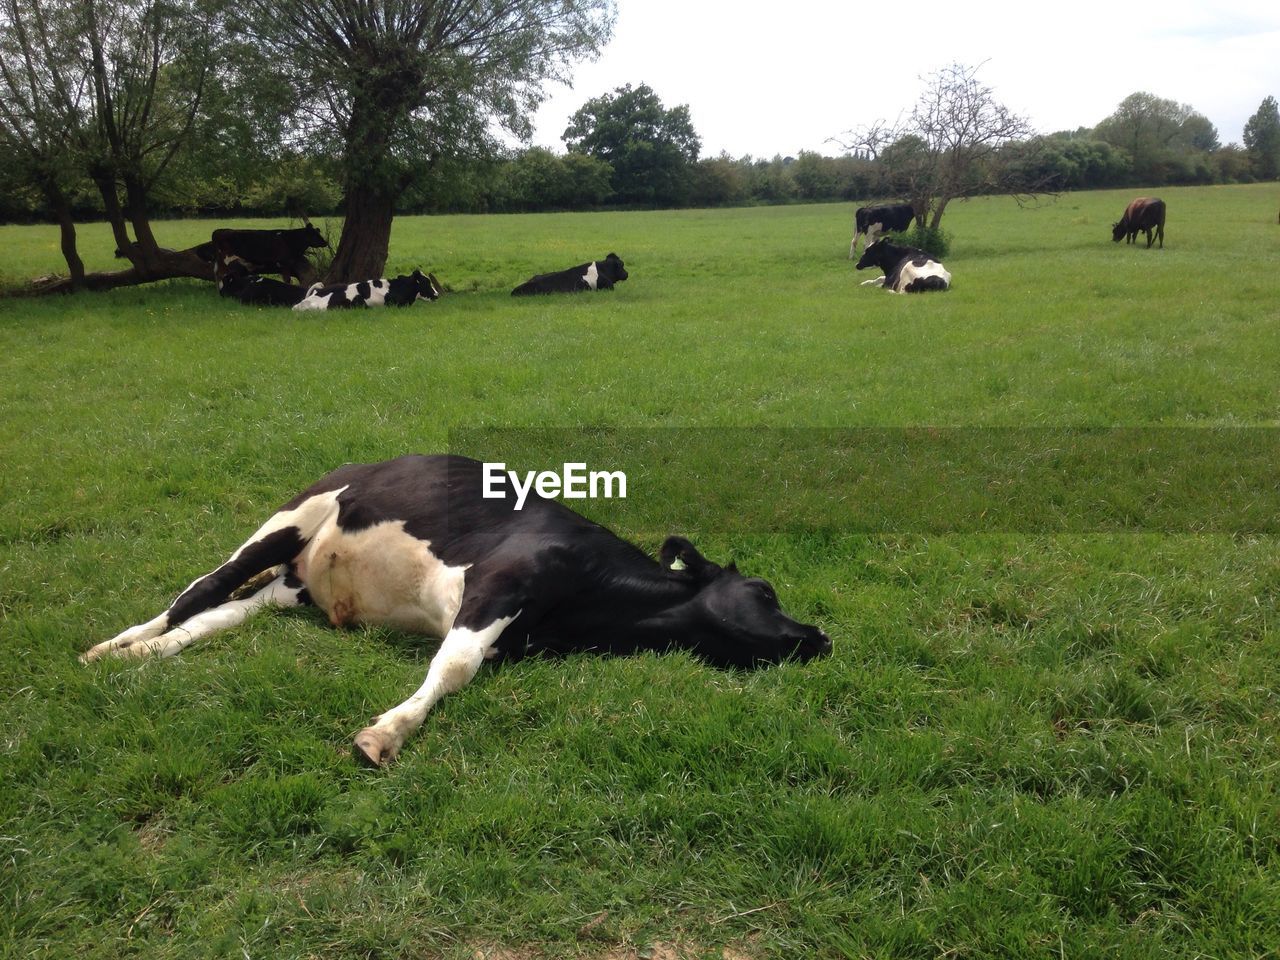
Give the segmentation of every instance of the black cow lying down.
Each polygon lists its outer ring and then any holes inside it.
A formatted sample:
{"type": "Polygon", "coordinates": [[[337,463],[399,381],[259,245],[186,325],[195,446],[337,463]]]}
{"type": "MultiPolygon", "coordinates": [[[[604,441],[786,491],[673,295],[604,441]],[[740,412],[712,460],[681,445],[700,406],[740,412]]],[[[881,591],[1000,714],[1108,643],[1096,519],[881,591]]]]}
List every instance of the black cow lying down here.
{"type": "Polygon", "coordinates": [[[462,456],[409,456],[385,462],[340,467],[284,505],[220,567],[197,579],[160,615],[88,650],[81,658],[171,656],[199,639],[242,622],[251,612],[266,606],[317,605],[335,626],[379,624],[444,638],[418,691],[382,714],[355,737],[356,759],[379,766],[391,760],[440,698],[468,684],[485,660],[518,659],[527,655],[687,650],[714,666],[749,667],[792,659],[804,661],[831,651],[825,632],[785,615],[771,585],[705,559],[686,538],[667,538],[657,559],[554,500],[531,494],[516,511],[515,494],[504,484],[505,497],[484,497],[484,465],[462,456]],[[246,596],[232,596],[252,580],[246,596]]]}
{"type": "Polygon", "coordinates": [[[425,275],[415,268],[411,275],[401,275],[395,278],[362,281],[350,284],[314,285],[307,291],[306,296],[292,307],[297,311],[386,306],[407,306],[419,301],[436,301],[441,295],[441,289],[433,273],[425,275]]]}
{"type": "Polygon", "coordinates": [[[512,290],[512,295],[516,296],[612,289],[616,283],[626,280],[628,276],[621,259],[614,253],[609,253],[605,259],[586,263],[557,272],[536,275],[512,290]]]}
{"type": "Polygon", "coordinates": [[[862,285],[882,286],[896,293],[914,293],[930,291],[944,291],[949,289],[951,275],[939,261],[920,249],[894,243],[884,238],[867,245],[855,268],[860,270],[870,267],[881,267],[885,276],[866,281],[862,285]]]}
{"type": "Polygon", "coordinates": [[[234,298],[247,305],[276,306],[294,306],[307,295],[308,288],[266,277],[250,274],[240,261],[228,263],[220,260],[215,266],[215,282],[221,296],[234,298]]]}

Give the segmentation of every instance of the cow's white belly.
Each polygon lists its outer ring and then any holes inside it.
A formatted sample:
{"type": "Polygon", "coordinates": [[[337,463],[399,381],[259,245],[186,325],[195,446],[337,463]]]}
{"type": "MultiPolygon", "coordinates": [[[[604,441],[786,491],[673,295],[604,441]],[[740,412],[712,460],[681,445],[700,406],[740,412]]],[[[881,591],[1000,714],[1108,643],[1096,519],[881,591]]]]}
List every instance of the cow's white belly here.
{"type": "Polygon", "coordinates": [[[449,631],[460,607],[463,593],[465,566],[449,567],[431,551],[429,543],[405,533],[403,521],[387,521],[354,533],[342,531],[331,518],[307,545],[298,562],[298,571],[314,603],[327,614],[334,625],[375,624],[442,637],[449,631]]]}

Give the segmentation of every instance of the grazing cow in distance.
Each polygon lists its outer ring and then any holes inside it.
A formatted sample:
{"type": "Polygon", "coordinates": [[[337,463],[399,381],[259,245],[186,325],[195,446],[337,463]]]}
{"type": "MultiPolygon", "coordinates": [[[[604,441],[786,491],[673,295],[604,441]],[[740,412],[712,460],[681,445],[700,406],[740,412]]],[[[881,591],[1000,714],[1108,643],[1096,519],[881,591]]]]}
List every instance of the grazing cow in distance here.
{"type": "Polygon", "coordinates": [[[881,233],[906,231],[914,218],[914,209],[910,203],[888,205],[866,206],[857,209],[855,213],[855,229],[850,249],[849,259],[854,259],[859,236],[865,236],[867,245],[872,244],[881,233]]]}
{"type": "Polygon", "coordinates": [[[309,293],[306,287],[248,273],[247,268],[239,260],[229,263],[219,260],[215,267],[215,282],[221,296],[233,298],[247,305],[272,306],[294,306],[309,293]]]}
{"type": "Polygon", "coordinates": [[[562,271],[536,275],[513,289],[511,295],[516,296],[612,289],[616,283],[629,278],[623,262],[615,253],[610,253],[602,260],[588,262],[562,271]]]}
{"type": "Polygon", "coordinates": [[[1127,238],[1127,244],[1135,243],[1138,231],[1146,232],[1148,250],[1153,244],[1153,230],[1159,239],[1160,248],[1163,249],[1163,243],[1166,208],[1164,201],[1158,198],[1136,198],[1128,204],[1120,221],[1112,225],[1113,241],[1118,242],[1123,238],[1127,238]]]}
{"type": "Polygon", "coordinates": [[[313,276],[314,270],[306,255],[307,249],[329,247],[328,242],[316,227],[307,222],[303,228],[258,230],[219,228],[213,231],[210,242],[195,247],[196,254],[208,262],[241,262],[249,273],[279,273],[286,282],[294,278],[305,282],[313,276]]]}
{"type": "Polygon", "coordinates": [[[258,607],[315,604],[335,626],[382,625],[444,638],[417,693],[383,713],[355,737],[356,759],[376,766],[389,762],[439,698],[468,684],[485,660],[519,659],[528,655],[686,650],[712,665],[742,668],[824,655],[832,648],[825,632],[785,615],[770,584],[708,561],[683,537],[668,537],[656,559],[558,502],[531,493],[521,506],[505,484],[496,495],[487,488],[485,464],[457,455],[409,456],[380,463],[341,466],[285,504],[221,566],[193,581],[162,614],[90,649],[80,658],[169,656],[211,633],[237,625],[258,607]]]}
{"type": "Polygon", "coordinates": [[[856,265],[856,269],[861,270],[870,267],[880,267],[884,272],[884,276],[868,281],[864,281],[862,285],[882,286],[896,293],[914,293],[930,291],[944,291],[949,289],[951,276],[941,263],[925,252],[916,248],[897,244],[884,238],[868,244],[856,265]]]}
{"type": "Polygon", "coordinates": [[[442,294],[434,274],[424,275],[416,268],[411,275],[400,275],[395,278],[361,281],[352,284],[314,285],[307,291],[306,296],[292,307],[297,311],[388,306],[407,306],[419,301],[436,301],[442,294]]]}

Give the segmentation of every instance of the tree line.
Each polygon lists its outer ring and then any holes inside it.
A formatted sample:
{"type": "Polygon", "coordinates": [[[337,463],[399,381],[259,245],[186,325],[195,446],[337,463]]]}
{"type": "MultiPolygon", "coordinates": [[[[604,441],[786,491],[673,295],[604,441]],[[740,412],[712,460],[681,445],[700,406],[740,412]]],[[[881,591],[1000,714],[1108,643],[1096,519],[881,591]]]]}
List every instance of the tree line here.
{"type": "Polygon", "coordinates": [[[1094,127],[1043,135],[1004,107],[972,68],[957,63],[936,71],[905,122],[859,128],[831,138],[831,152],[768,157],[704,156],[688,105],[666,106],[650,87],[627,85],[589,99],[568,121],[560,150],[506,148],[499,131],[527,143],[534,111],[549,84],[569,79],[574,62],[599,53],[617,19],[612,0],[0,0],[0,219],[58,222],[69,273],[59,288],[102,287],[174,276],[210,277],[212,268],[188,250],[168,250],[150,224],[156,216],[340,216],[341,230],[328,280],[380,276],[396,212],[521,212],[619,207],[681,207],[896,198],[912,200],[920,227],[936,230],[950,199],[984,193],[1029,194],[1104,187],[1241,182],[1280,175],[1280,118],[1274,97],[1266,97],[1243,131],[1243,145],[1221,143],[1214,125],[1190,106],[1142,92],[1131,95],[1094,127]],[[105,220],[128,269],[87,277],[76,251],[76,223],[105,220]]]}

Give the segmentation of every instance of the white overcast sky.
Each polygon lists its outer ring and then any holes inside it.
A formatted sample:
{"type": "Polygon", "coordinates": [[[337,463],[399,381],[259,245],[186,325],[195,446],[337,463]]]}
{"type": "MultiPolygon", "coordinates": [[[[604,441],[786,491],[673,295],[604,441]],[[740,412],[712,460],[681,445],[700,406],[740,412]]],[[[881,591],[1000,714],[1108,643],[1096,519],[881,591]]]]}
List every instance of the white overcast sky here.
{"type": "Polygon", "coordinates": [[[1024,116],[1042,133],[1093,125],[1108,116],[1125,97],[1139,90],[1190,105],[1215,123],[1221,142],[1242,142],[1243,126],[1267,94],[1280,98],[1280,0],[1199,0],[1068,0],[1062,3],[974,3],[963,0],[909,0],[895,5],[839,0],[789,0],[766,4],[704,0],[619,0],[614,36],[597,61],[577,64],[572,89],[556,86],[538,113],[533,143],[563,151],[561,137],[570,115],[587,100],[625,84],[649,84],[668,108],[687,103],[705,155],[772,157],[812,150],[835,156],[841,148],[824,141],[854,127],[907,115],[922,89],[921,77],[953,62],[982,66],[977,78],[994,90],[997,99],[1024,116]]]}

